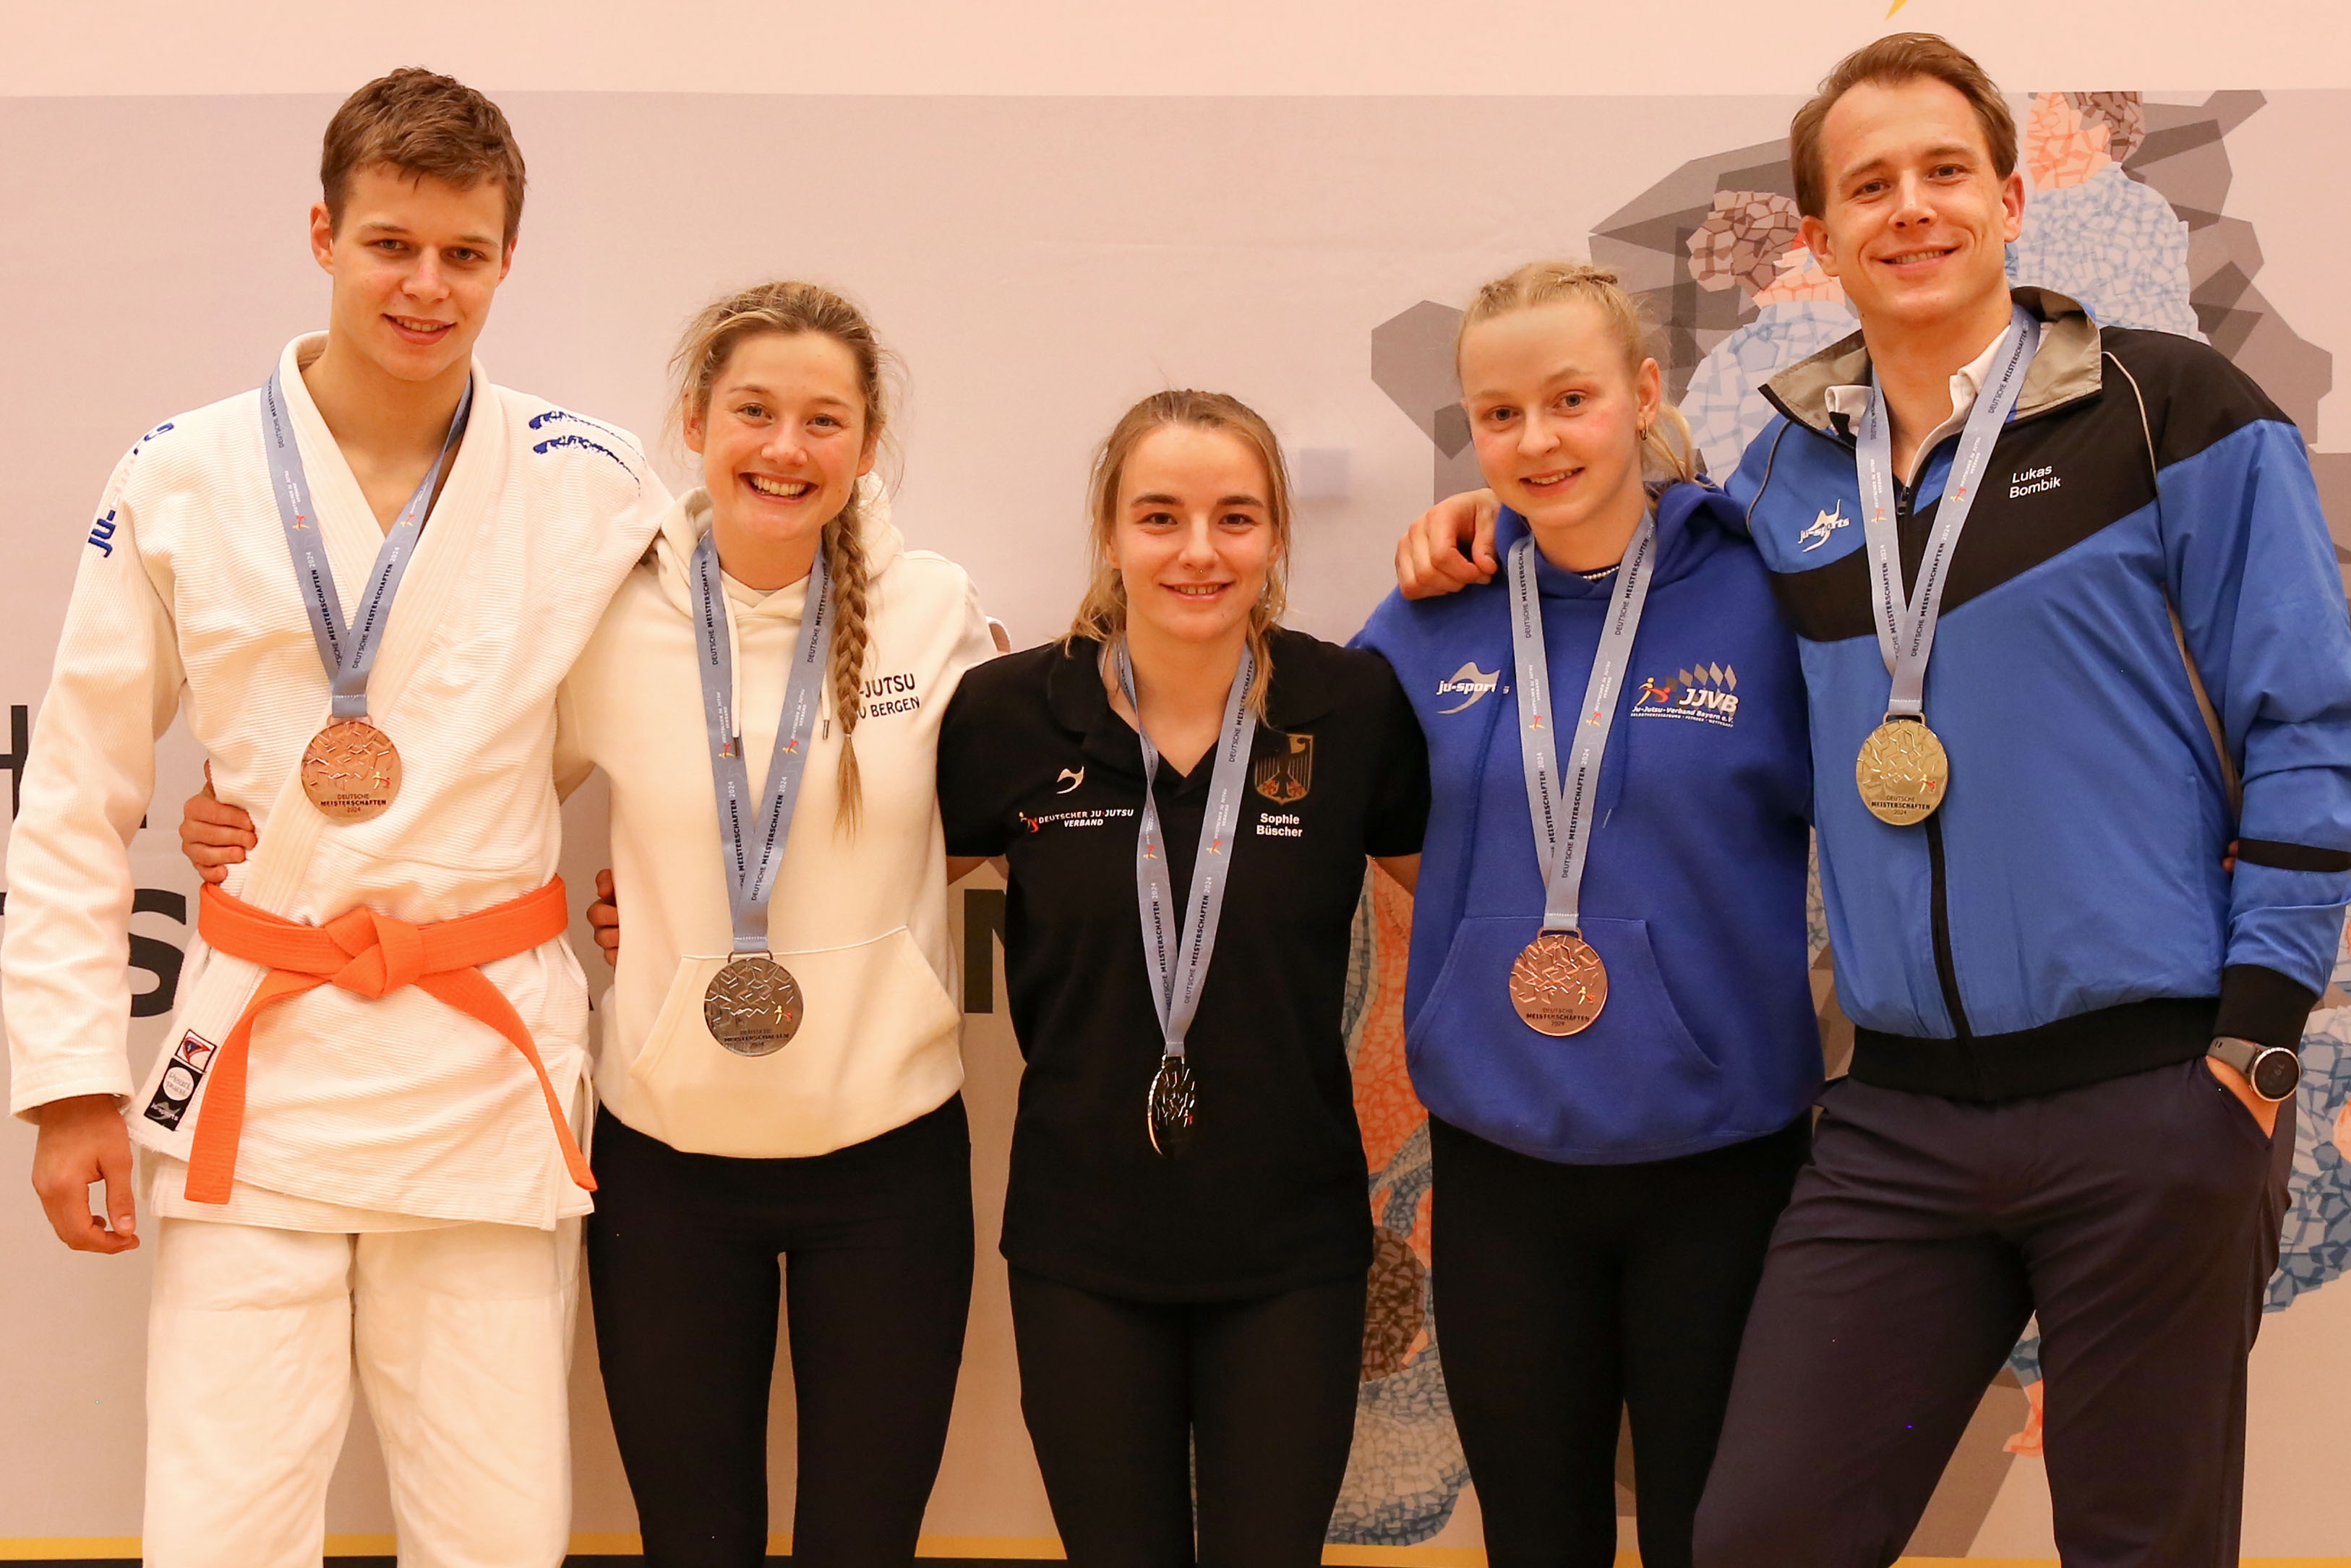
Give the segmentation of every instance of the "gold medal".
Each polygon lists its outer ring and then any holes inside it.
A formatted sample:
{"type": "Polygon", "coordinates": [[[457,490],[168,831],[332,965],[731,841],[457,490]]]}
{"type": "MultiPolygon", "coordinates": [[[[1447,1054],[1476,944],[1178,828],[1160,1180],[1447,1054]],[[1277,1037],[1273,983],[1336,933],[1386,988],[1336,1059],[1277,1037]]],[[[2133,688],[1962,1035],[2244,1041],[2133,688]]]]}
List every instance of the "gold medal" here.
{"type": "Polygon", "coordinates": [[[1555,1037],[1571,1036],[1587,1029],[1602,1012],[1607,999],[1608,981],[1605,967],[1594,949],[1573,932],[1545,931],[1524,948],[1512,966],[1509,982],[1512,1004],[1521,1019],[1538,1032],[1555,1037]]]}
{"type": "Polygon", "coordinates": [[[704,1016],[706,1029],[716,1040],[735,1054],[756,1057],[772,1054],[792,1040],[803,1019],[803,997],[789,970],[764,955],[732,957],[714,975],[705,989],[704,1016]]]}
{"type": "Polygon", "coordinates": [[[388,736],[362,718],[335,720],[317,734],[306,747],[300,765],[300,779],[307,798],[331,821],[340,824],[370,821],[388,810],[399,794],[402,779],[401,756],[388,736]]]}
{"type": "Polygon", "coordinates": [[[1879,820],[1896,826],[1914,825],[1937,810],[1948,790],[1949,766],[1945,747],[1921,718],[1888,717],[1866,738],[1856,758],[1855,775],[1858,790],[1866,809],[1879,820]]]}

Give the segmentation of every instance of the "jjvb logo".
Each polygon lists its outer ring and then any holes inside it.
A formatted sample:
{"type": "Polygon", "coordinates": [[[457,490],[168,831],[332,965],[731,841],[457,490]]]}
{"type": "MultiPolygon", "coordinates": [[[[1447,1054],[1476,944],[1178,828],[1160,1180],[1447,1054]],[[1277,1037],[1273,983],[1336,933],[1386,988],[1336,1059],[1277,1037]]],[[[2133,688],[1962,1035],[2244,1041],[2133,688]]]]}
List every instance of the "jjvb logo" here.
{"type": "Polygon", "coordinates": [[[1679,671],[1669,680],[1645,679],[1637,688],[1632,716],[1687,719],[1729,727],[1733,726],[1740,700],[1735,694],[1737,680],[1734,669],[1719,664],[1704,664],[1679,671]]]}

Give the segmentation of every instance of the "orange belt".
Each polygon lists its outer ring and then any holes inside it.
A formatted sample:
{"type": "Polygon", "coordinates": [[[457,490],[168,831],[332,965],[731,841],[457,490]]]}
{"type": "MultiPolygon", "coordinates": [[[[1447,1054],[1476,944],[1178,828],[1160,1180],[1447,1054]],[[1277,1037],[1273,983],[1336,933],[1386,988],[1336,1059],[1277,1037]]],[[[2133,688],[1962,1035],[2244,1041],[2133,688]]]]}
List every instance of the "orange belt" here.
{"type": "Polygon", "coordinates": [[[269,970],[221,1047],[193,1140],[184,1195],[189,1201],[218,1204],[229,1201],[244,1116],[250,1037],[257,1014],[272,1004],[329,983],[370,998],[380,998],[413,984],[505,1035],[535,1072],[572,1180],[587,1191],[597,1186],[528,1029],[507,998],[480,972],[479,965],[529,950],[562,935],[569,922],[565,887],[559,876],[538,890],[469,915],[423,925],[410,924],[360,907],[318,927],[286,920],[206,885],[201,891],[200,933],[215,950],[266,966],[269,970]]]}

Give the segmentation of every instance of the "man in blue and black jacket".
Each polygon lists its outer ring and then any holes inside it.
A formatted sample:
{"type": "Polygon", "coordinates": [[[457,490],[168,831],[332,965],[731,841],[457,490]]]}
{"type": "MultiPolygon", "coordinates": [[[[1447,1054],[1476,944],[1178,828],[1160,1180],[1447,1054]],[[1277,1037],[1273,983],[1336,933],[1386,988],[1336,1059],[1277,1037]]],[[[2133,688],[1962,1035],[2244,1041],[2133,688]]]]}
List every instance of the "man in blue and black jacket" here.
{"type": "MultiPolygon", "coordinates": [[[[1806,243],[1855,306],[1862,330],[1769,383],[1778,410],[1731,484],[1799,638],[1810,709],[1816,826],[1841,1003],[1857,1027],[1851,1076],[1826,1092],[1813,1156],[1776,1232],[1698,1528],[1698,1561],[1714,1568],[1876,1568],[1898,1555],[2004,1354],[2036,1311],[2044,1343],[2047,1458],[2059,1547],[2073,1568],[2235,1563],[2242,1480],[2246,1363],[2283,1211],[2299,1036],[2330,974],[2351,889],[2351,620],[2300,434],[2252,382],[2208,345],[2158,332],[2101,329],[2071,299],[2007,285],[2002,249],[2020,231],[2024,198],[2009,110],[1977,64],[1939,37],[1901,34],[1850,56],[1795,119],[1791,150],[1806,243]],[[2038,323],[2039,342],[1949,552],[1923,705],[1949,764],[1922,821],[1886,821],[1865,802],[1856,758],[1891,715],[1857,459],[1874,395],[1890,416],[1888,494],[1902,605],[1909,605],[1979,395],[1988,397],[2017,306],[2038,323]]],[[[1408,592],[1479,572],[1450,549],[1468,513],[1452,503],[1425,517],[1398,555],[1408,592]]]]}

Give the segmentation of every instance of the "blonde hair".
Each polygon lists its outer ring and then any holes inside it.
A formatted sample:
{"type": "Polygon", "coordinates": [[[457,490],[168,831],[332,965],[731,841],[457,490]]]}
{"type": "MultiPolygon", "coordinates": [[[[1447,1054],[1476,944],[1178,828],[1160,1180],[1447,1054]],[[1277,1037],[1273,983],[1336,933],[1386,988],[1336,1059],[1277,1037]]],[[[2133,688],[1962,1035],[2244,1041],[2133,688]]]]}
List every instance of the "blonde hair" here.
{"type": "MultiPolygon", "coordinates": [[[[1613,271],[1582,262],[1554,260],[1528,263],[1480,287],[1462,316],[1456,338],[1455,359],[1458,369],[1462,344],[1473,327],[1505,315],[1564,301],[1582,301],[1595,308],[1622,348],[1627,371],[1636,375],[1646,354],[1646,330],[1638,307],[1613,271]]],[[[1641,441],[1646,467],[1676,481],[1695,481],[1699,476],[1694,444],[1686,416],[1669,401],[1661,402],[1656,418],[1642,427],[1641,441]]]]}
{"type": "Polygon", "coordinates": [[[1163,428],[1179,427],[1224,432],[1238,439],[1258,455],[1267,476],[1269,514],[1275,542],[1263,590],[1250,609],[1246,643],[1256,662],[1255,677],[1245,700],[1261,716],[1272,671],[1270,634],[1286,610],[1286,573],[1291,538],[1291,496],[1279,438],[1260,414],[1228,394],[1191,390],[1167,390],[1148,396],[1127,410],[1096,453],[1090,479],[1092,568],[1088,588],[1063,643],[1084,637],[1109,648],[1125,636],[1128,615],[1126,591],[1114,555],[1123,470],[1144,438],[1163,428]]]}
{"type": "MultiPolygon", "coordinates": [[[[705,418],[713,389],[736,349],[754,336],[819,333],[841,344],[854,359],[863,403],[865,444],[871,451],[882,442],[889,420],[884,375],[893,361],[862,312],[843,297],[817,284],[797,281],[772,281],[737,292],[709,305],[690,322],[671,361],[678,392],[674,415],[682,425],[705,418]]],[[[869,644],[869,572],[862,536],[863,497],[860,487],[821,533],[837,618],[830,648],[829,673],[834,712],[843,734],[838,769],[837,825],[854,831],[862,812],[862,786],[852,735],[862,712],[862,674],[869,644]]]]}

